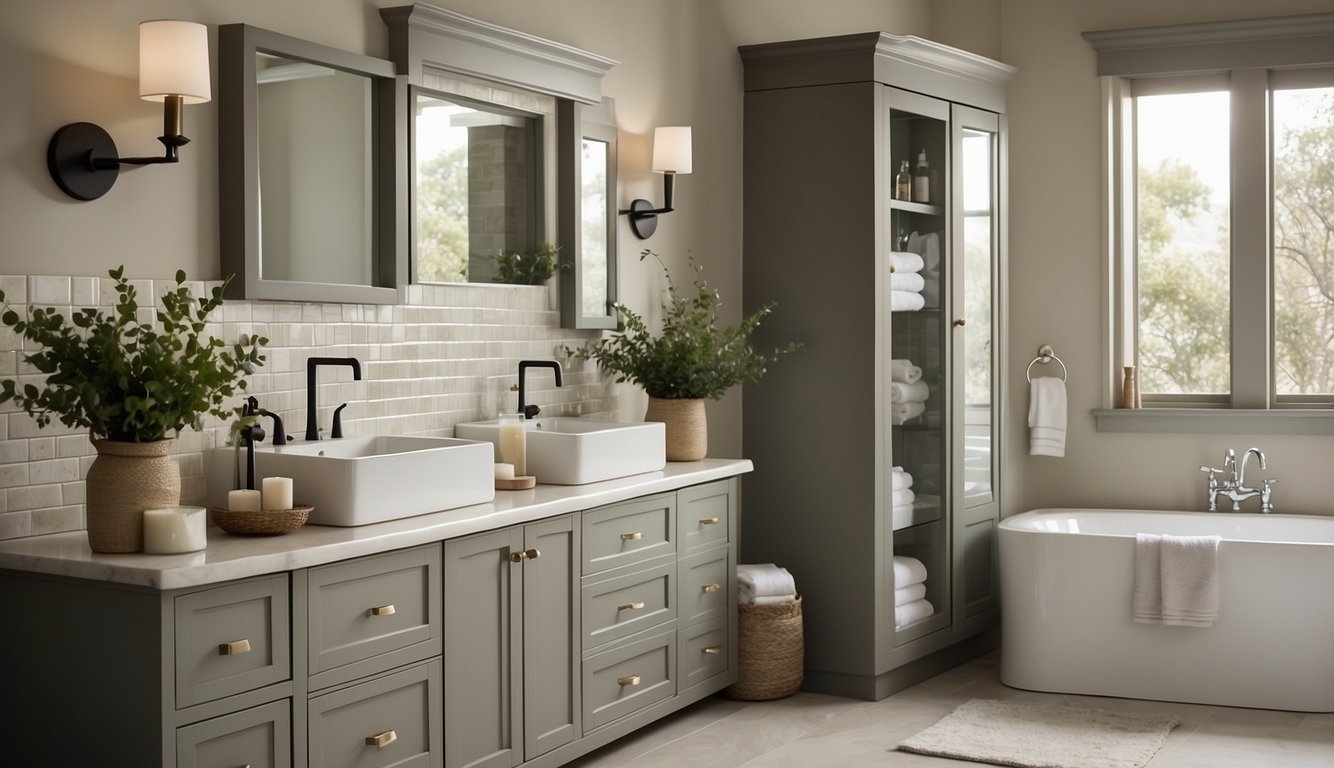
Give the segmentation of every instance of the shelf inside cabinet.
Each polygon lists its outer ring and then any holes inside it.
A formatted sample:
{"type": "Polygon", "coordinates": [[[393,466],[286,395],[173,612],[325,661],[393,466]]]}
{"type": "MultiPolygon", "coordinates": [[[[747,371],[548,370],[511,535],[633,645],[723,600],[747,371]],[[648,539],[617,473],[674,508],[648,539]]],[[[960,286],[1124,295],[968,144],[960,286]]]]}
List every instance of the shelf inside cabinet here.
{"type": "Polygon", "coordinates": [[[889,202],[891,210],[895,210],[913,213],[940,216],[944,216],[945,210],[943,205],[931,204],[914,202],[903,200],[893,199],[889,202]]]}
{"type": "Polygon", "coordinates": [[[923,495],[914,500],[912,505],[904,507],[895,507],[892,511],[892,530],[899,531],[913,526],[933,522],[942,518],[943,510],[938,497],[927,498],[923,495]]]}

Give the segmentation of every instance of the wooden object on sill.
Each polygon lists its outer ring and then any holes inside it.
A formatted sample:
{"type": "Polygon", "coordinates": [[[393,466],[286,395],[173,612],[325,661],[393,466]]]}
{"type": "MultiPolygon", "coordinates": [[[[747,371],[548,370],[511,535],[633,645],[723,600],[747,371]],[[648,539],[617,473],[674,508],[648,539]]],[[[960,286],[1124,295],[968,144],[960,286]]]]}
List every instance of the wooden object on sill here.
{"type": "Polygon", "coordinates": [[[1124,374],[1122,392],[1122,408],[1127,409],[1136,409],[1141,406],[1137,383],[1135,366],[1124,366],[1124,374]]]}
{"type": "Polygon", "coordinates": [[[495,490],[525,490],[534,488],[536,484],[536,477],[532,475],[524,475],[509,479],[495,479],[495,490]]]}

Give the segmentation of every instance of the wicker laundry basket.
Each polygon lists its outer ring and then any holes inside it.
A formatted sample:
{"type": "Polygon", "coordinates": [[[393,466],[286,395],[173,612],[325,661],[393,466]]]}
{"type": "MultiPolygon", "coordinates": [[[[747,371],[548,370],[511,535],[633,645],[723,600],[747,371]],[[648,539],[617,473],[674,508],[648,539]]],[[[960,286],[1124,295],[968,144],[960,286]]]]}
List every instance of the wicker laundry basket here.
{"type": "Polygon", "coordinates": [[[739,680],[725,691],[728,696],[735,699],[754,701],[776,699],[794,694],[800,689],[804,670],[804,647],[801,598],[799,594],[795,601],[772,605],[751,605],[743,604],[738,606],[738,638],[739,680]]]}

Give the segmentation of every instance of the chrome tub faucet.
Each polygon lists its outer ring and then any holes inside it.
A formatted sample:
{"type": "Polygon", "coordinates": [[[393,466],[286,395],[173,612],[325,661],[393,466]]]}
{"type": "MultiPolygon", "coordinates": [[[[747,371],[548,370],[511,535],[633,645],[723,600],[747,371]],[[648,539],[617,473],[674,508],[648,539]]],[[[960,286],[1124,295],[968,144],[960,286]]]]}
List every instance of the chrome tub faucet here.
{"type": "Polygon", "coordinates": [[[1241,502],[1254,497],[1260,497],[1260,513],[1269,513],[1273,512],[1272,497],[1272,486],[1278,482],[1276,478],[1265,479],[1259,488],[1248,487],[1245,483],[1246,469],[1253,454],[1258,458],[1261,469],[1268,469],[1264,453],[1256,447],[1251,447],[1244,453],[1239,470],[1237,464],[1235,452],[1231,447],[1225,452],[1224,469],[1217,469],[1206,466],[1201,466],[1199,470],[1208,474],[1207,486],[1208,512],[1218,512],[1217,502],[1219,495],[1232,501],[1232,512],[1240,512],[1241,502]],[[1220,474],[1225,475],[1224,479],[1219,479],[1220,474]]]}

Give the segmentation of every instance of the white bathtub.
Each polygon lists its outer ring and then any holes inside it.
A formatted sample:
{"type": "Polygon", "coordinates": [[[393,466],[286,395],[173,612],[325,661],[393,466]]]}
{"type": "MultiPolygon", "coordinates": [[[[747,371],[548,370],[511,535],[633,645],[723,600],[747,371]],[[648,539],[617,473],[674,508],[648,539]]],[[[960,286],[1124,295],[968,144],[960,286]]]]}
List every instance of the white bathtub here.
{"type": "Polygon", "coordinates": [[[1033,690],[1313,712],[1334,712],[1334,517],[1087,509],[1043,509],[1012,516],[1001,521],[999,542],[1002,589],[1002,683],[1033,690]],[[1137,532],[1179,535],[1219,535],[1219,620],[1209,629],[1137,623],[1131,617],[1135,538],[1137,532]]]}

